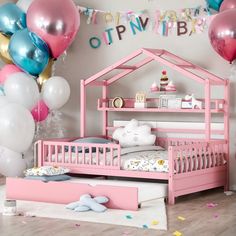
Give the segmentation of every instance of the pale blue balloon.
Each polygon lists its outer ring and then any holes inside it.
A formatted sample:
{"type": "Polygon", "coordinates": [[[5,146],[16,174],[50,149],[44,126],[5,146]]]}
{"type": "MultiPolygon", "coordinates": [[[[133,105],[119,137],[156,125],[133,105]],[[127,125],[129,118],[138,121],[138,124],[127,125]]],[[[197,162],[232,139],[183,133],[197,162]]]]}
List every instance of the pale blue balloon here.
{"type": "Polygon", "coordinates": [[[18,31],[18,30],[26,28],[26,15],[16,4],[12,3],[7,3],[1,6],[0,7],[0,31],[7,35],[11,35],[18,31]]]}
{"type": "Polygon", "coordinates": [[[5,96],[5,94],[4,89],[2,85],[0,85],[0,96],[5,96]]]}
{"type": "Polygon", "coordinates": [[[49,49],[46,43],[40,38],[35,34],[32,32],[28,31],[28,29],[24,29],[18,31],[11,37],[9,45],[9,53],[14,63],[23,70],[28,73],[34,76],[38,76],[44,70],[48,63],[49,59],[49,49]]]}

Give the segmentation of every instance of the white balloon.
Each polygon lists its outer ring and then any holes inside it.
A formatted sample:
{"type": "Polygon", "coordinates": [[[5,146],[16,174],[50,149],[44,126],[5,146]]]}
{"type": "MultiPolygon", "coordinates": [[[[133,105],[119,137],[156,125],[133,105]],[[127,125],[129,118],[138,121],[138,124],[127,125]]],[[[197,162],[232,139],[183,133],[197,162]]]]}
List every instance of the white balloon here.
{"type": "Polygon", "coordinates": [[[20,72],[9,75],[5,83],[4,88],[5,93],[8,100],[22,105],[28,109],[31,110],[37,103],[39,99],[40,94],[39,93],[39,89],[37,84],[34,79],[25,73],[23,72],[20,72]]]}
{"type": "Polygon", "coordinates": [[[27,168],[28,169],[34,167],[34,144],[32,144],[29,149],[25,152],[23,153],[23,157],[25,161],[27,168]]]}
{"type": "Polygon", "coordinates": [[[7,98],[5,97],[7,96],[0,96],[0,107],[7,105],[9,102],[7,98]]]}
{"type": "Polygon", "coordinates": [[[61,108],[68,100],[70,96],[70,87],[67,81],[63,78],[58,76],[56,76],[49,78],[44,84],[42,90],[42,95],[43,99],[46,104],[51,110],[55,110],[61,108]]]}
{"type": "Polygon", "coordinates": [[[28,9],[34,0],[18,0],[16,4],[19,8],[22,8],[20,9],[26,13],[28,9]]]}
{"type": "Polygon", "coordinates": [[[27,109],[20,105],[18,104],[10,103],[6,106],[1,107],[0,112],[0,145],[8,148],[14,151],[19,152],[23,152],[27,150],[30,146],[33,140],[35,129],[35,125],[34,120],[31,114],[27,109]]]}
{"type": "Polygon", "coordinates": [[[5,147],[1,146],[0,147],[0,173],[5,176],[10,177],[18,177],[23,176],[23,172],[26,168],[26,164],[24,159],[22,158],[22,154],[20,153],[15,152],[5,147]]]}

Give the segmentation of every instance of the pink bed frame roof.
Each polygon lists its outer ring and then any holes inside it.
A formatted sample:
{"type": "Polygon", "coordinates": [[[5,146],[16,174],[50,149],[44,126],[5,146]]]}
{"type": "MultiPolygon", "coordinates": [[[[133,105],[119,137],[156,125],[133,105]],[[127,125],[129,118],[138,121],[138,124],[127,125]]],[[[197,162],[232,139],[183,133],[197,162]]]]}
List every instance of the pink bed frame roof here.
{"type": "Polygon", "coordinates": [[[138,50],[127,56],[110,66],[106,68],[87,79],[86,79],[84,84],[85,86],[94,84],[98,86],[99,85],[104,85],[103,81],[96,81],[105,75],[115,70],[124,70],[121,72],[119,71],[119,73],[106,80],[106,86],[108,86],[120,79],[133,72],[145,65],[153,61],[156,61],[175,70],[196,81],[203,84],[208,80],[211,85],[226,85],[227,81],[215,75],[204,69],[185,60],[180,57],[173,54],[163,49],[156,49],[142,48],[138,50]],[[146,58],[132,65],[126,65],[126,63],[141,55],[145,55],[146,58]]]}

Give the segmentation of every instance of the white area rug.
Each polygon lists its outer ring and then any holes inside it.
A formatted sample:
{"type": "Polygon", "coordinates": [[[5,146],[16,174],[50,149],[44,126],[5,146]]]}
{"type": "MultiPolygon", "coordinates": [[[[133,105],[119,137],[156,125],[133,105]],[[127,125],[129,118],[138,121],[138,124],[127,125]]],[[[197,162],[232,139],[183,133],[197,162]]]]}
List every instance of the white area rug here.
{"type": "MultiPolygon", "coordinates": [[[[22,201],[17,201],[17,206],[18,212],[22,212],[26,215],[30,216],[43,217],[56,218],[70,220],[74,220],[92,222],[109,224],[129,226],[141,228],[147,228],[161,230],[167,230],[167,225],[166,210],[164,201],[164,197],[159,199],[153,200],[142,203],[142,207],[137,211],[133,211],[117,210],[109,209],[103,213],[96,213],[91,211],[87,212],[78,213],[70,210],[65,209],[65,205],[34,202],[22,201]]],[[[3,204],[5,197],[5,186],[0,186],[0,212],[4,211],[3,210],[3,204]]]]}

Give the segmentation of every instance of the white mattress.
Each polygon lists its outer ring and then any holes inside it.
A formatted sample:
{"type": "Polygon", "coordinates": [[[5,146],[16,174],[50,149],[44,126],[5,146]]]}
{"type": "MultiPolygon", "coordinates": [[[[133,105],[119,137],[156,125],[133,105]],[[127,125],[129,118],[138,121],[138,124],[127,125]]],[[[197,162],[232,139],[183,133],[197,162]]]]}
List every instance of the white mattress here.
{"type": "Polygon", "coordinates": [[[149,182],[124,180],[110,179],[112,180],[93,178],[72,178],[72,179],[68,181],[72,182],[90,184],[91,186],[102,185],[122,186],[133,187],[137,187],[138,189],[138,197],[139,203],[159,198],[166,197],[167,195],[167,184],[163,183],[153,183],[149,182]]]}

